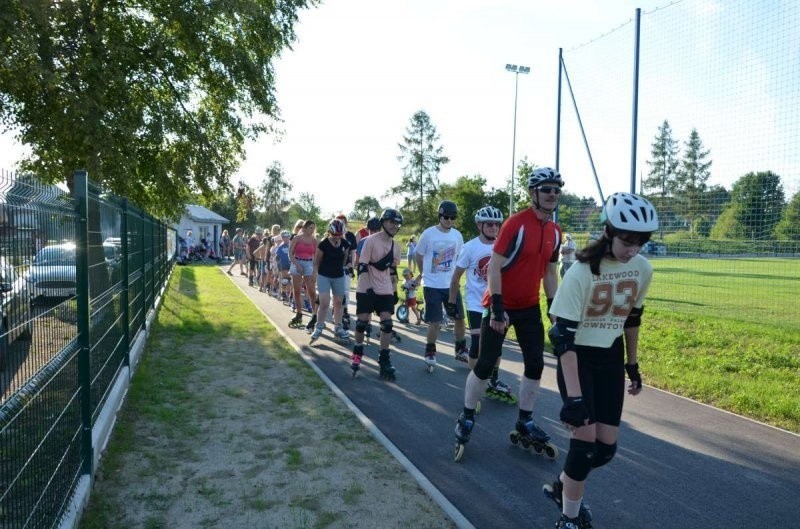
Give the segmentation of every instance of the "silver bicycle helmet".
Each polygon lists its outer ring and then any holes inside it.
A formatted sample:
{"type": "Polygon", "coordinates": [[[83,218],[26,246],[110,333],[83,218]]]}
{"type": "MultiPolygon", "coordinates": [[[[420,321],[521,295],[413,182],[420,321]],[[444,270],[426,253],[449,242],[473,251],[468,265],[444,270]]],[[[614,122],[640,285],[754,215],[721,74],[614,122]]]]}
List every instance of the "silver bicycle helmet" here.
{"type": "Polygon", "coordinates": [[[528,188],[537,187],[545,183],[552,183],[558,185],[559,187],[563,187],[564,183],[559,172],[549,167],[541,167],[534,170],[528,178],[528,188]]]}
{"type": "Polygon", "coordinates": [[[474,219],[476,223],[481,222],[503,222],[503,214],[499,209],[492,206],[484,206],[477,211],[475,215],[474,219]]]}

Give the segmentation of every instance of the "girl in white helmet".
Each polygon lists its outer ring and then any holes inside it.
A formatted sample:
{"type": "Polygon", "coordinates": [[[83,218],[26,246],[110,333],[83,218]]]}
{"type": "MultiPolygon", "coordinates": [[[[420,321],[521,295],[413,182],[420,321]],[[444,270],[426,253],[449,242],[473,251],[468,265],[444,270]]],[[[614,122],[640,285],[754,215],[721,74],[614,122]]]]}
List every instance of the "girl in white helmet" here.
{"type": "Polygon", "coordinates": [[[558,360],[557,379],[563,403],[559,418],[571,432],[570,446],[562,472],[553,483],[544,485],[544,493],[560,506],[562,514],[555,527],[570,529],[590,529],[591,513],[582,502],[586,480],[590,471],[611,461],[615,454],[624,398],[624,382],[626,371],[630,382],[627,392],[634,397],[642,390],[642,383],[637,361],[639,328],[644,300],[652,278],[653,267],[639,252],[659,225],[656,210],[648,200],[633,194],[616,193],[607,198],[601,218],[605,225],[602,235],[576,254],[577,259],[558,290],[550,311],[557,321],[549,333],[558,360]]]}

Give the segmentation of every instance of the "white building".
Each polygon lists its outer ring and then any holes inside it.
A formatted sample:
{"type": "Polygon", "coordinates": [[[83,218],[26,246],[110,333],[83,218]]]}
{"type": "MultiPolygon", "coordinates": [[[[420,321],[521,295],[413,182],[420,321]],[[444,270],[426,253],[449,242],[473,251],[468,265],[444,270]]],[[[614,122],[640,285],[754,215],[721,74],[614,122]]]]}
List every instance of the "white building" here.
{"type": "Polygon", "coordinates": [[[199,242],[203,237],[214,244],[214,248],[219,248],[219,242],[222,230],[222,226],[229,223],[229,219],[223,217],[204,207],[197,205],[188,205],[178,224],[174,225],[177,232],[180,237],[186,237],[187,231],[192,230],[194,241],[199,242]]]}

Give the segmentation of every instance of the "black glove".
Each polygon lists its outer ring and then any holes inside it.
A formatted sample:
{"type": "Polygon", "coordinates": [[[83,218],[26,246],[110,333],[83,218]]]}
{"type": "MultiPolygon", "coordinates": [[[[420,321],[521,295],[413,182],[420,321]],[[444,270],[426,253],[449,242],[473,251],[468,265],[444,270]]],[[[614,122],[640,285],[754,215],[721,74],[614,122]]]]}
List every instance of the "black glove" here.
{"type": "Polygon", "coordinates": [[[582,397],[567,397],[563,404],[560,414],[560,420],[565,423],[575,427],[580,427],[586,425],[589,415],[582,397]]]}
{"type": "Polygon", "coordinates": [[[625,369],[633,387],[637,389],[642,387],[642,381],[639,369],[638,363],[633,364],[625,364],[625,369]]]}
{"type": "Polygon", "coordinates": [[[445,302],[445,311],[448,317],[453,318],[457,317],[456,316],[457,306],[455,303],[445,302]]]}
{"type": "Polygon", "coordinates": [[[499,322],[505,322],[504,306],[501,294],[491,294],[491,307],[492,319],[499,322]]]}
{"type": "Polygon", "coordinates": [[[354,270],[352,266],[349,266],[345,268],[345,274],[350,277],[353,278],[355,274],[354,275],[354,270]]]}

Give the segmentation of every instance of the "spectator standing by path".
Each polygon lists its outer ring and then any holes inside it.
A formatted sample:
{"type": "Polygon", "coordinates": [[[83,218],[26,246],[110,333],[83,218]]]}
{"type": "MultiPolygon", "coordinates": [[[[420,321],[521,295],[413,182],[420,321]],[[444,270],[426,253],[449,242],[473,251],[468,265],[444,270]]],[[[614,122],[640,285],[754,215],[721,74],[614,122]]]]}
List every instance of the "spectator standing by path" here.
{"type": "MultiPolygon", "coordinates": [[[[450,285],[449,302],[454,304],[460,289],[460,278],[466,273],[465,296],[467,320],[469,326],[470,342],[468,363],[471,369],[475,366],[478,358],[481,327],[484,309],[482,302],[488,286],[488,267],[494,244],[503,221],[503,213],[493,206],[484,206],[477,211],[474,217],[479,233],[477,237],[465,243],[459,255],[450,285]]],[[[492,370],[486,395],[511,403],[516,402],[508,386],[499,379],[500,356],[492,370]]]]}
{"type": "Polygon", "coordinates": [[[231,256],[231,239],[227,229],[222,231],[220,242],[221,258],[226,259],[231,256]]]}
{"type": "Polygon", "coordinates": [[[565,240],[561,249],[561,265],[560,276],[563,280],[564,275],[576,260],[576,244],[572,239],[571,234],[567,233],[565,236],[565,240]]]}
{"type": "Polygon", "coordinates": [[[560,174],[551,168],[536,168],[527,181],[532,206],[509,217],[503,225],[495,242],[488,270],[488,287],[482,305],[489,310],[484,313],[481,330],[479,356],[474,368],[468,375],[465,387],[465,405],[455,427],[456,444],[455,459],[460,459],[474,425],[476,406],[485,389],[493,369],[502,353],[502,345],[509,327],[513,325],[523,357],[524,368],[519,391],[519,414],[511,437],[514,444],[533,445],[537,452],[545,451],[552,459],[557,457],[557,449],[549,441],[549,435],[536,425],[532,418],[533,410],[543,371],[544,330],[540,308],[540,289],[543,284],[549,305],[558,288],[558,259],[561,236],[560,228],[552,219],[563,184],[560,174]]]}
{"type": "Polygon", "coordinates": [[[425,305],[425,320],[428,325],[426,340],[425,361],[430,372],[436,364],[436,343],[444,315],[443,307],[455,321],[455,359],[466,362],[468,357],[466,345],[463,305],[459,291],[454,304],[449,303],[450,284],[455,267],[456,259],[463,245],[463,238],[460,232],[453,227],[459,210],[454,202],[446,200],[440,203],[438,209],[438,223],[424,230],[416,247],[415,256],[418,272],[417,282],[423,284],[423,293],[425,305]]]}
{"type": "Polygon", "coordinates": [[[246,242],[243,235],[243,228],[236,228],[236,234],[232,240],[231,243],[233,251],[234,260],[229,267],[228,271],[228,275],[232,275],[232,270],[238,262],[241,275],[246,275],[244,263],[245,263],[246,242]]]}
{"type": "Polygon", "coordinates": [[[549,334],[558,360],[557,381],[563,404],[559,417],[570,431],[570,444],[563,470],[553,483],[544,486],[544,492],[561,508],[562,514],[556,524],[557,529],[582,529],[590,527],[591,513],[582,503],[586,479],[591,471],[610,462],[615,455],[623,406],[625,373],[629,378],[628,394],[636,396],[643,387],[638,366],[638,339],[644,300],[652,278],[653,266],[638,253],[659,226],[657,213],[650,202],[636,195],[625,193],[616,193],[607,198],[601,217],[605,227],[602,235],[577,254],[578,262],[566,278],[554,299],[551,312],[556,321],[549,334]]]}
{"type": "Polygon", "coordinates": [[[359,252],[358,277],[356,292],[356,309],[357,319],[355,329],[355,344],[353,350],[351,369],[354,375],[359,371],[363,354],[363,342],[368,323],[373,312],[377,312],[380,320],[379,374],[382,379],[395,381],[395,369],[391,364],[389,345],[393,327],[392,318],[397,290],[391,276],[391,268],[396,268],[400,261],[400,248],[393,239],[402,225],[403,218],[399,211],[392,209],[385,209],[379,219],[381,231],[362,239],[363,245],[359,252]]]}
{"type": "Polygon", "coordinates": [[[407,267],[411,270],[412,274],[415,272],[416,265],[415,254],[417,245],[414,236],[411,236],[406,246],[407,248],[407,267]]]}

